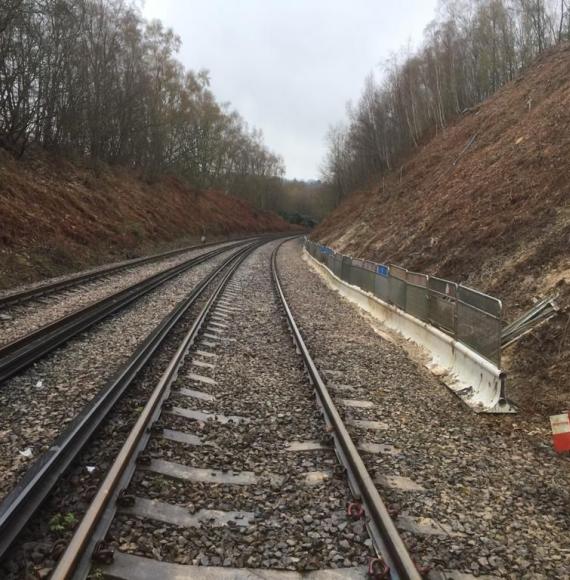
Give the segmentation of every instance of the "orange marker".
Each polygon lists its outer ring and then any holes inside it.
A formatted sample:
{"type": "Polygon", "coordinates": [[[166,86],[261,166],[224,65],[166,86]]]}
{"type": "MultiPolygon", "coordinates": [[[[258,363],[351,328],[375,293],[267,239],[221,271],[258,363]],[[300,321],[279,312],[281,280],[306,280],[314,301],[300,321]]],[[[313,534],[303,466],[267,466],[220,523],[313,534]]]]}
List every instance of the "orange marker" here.
{"type": "Polygon", "coordinates": [[[559,453],[570,451],[570,411],[563,414],[551,416],[550,419],[553,436],[553,442],[555,451],[559,453]]]}

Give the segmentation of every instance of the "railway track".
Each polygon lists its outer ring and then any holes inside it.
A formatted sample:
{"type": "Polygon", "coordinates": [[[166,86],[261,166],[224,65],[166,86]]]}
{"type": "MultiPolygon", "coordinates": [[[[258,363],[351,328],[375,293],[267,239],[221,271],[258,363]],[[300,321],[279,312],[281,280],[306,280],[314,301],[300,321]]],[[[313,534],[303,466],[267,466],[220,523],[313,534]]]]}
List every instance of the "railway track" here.
{"type": "Polygon", "coordinates": [[[16,339],[0,348],[0,384],[29,366],[73,337],[85,331],[109,316],[118,312],[173,278],[227,251],[244,244],[243,240],[234,244],[226,245],[189,259],[131,285],[126,288],[79,309],[26,334],[16,339]]]}
{"type": "Polygon", "coordinates": [[[294,578],[276,570],[317,570],[315,578],[357,578],[362,577],[421,578],[368,473],[302,337],[282,289],[276,264],[277,245],[270,259],[274,301],[266,299],[249,313],[244,306],[244,290],[257,291],[243,263],[251,251],[244,251],[229,263],[160,377],[57,566],[51,578],[84,578],[94,562],[100,573],[115,578],[249,578],[252,574],[270,578],[294,578]],[[311,435],[328,442],[290,440],[311,435]],[[269,377],[281,372],[274,385],[267,385],[269,377]],[[312,382],[320,414],[307,381],[312,382]],[[330,455],[334,447],[338,462],[330,455]],[[289,327],[294,347],[284,324],[289,327]],[[263,344],[264,352],[255,352],[263,344]]]}
{"type": "Polygon", "coordinates": [[[4,556],[20,532],[27,524],[66,470],[77,457],[87,442],[104,422],[117,403],[165,343],[175,328],[210,290],[212,283],[237,260],[250,252],[262,242],[258,241],[250,241],[231,255],[196,285],[190,294],[171,311],[136,350],[127,362],[56,440],[48,451],[33,463],[15,488],[4,499],[0,505],[0,559],[4,556]]]}
{"type": "MultiPolygon", "coordinates": [[[[498,577],[566,577],[565,548],[538,532],[550,529],[553,521],[563,530],[566,506],[562,469],[528,449],[514,458],[535,468],[514,472],[509,443],[499,444],[498,457],[488,457],[489,444],[497,450],[497,437],[447,399],[448,392],[431,383],[388,340],[381,340],[313,276],[308,276],[292,242],[278,252],[260,241],[243,246],[169,284],[177,291],[167,302],[163,296],[120,315],[92,332],[106,336],[148,318],[141,341],[172,307],[173,311],[40,459],[0,505],[0,577],[10,580],[26,577],[82,578],[89,572],[96,578],[242,579],[256,577],[275,580],[381,577],[468,580],[497,571],[498,577]],[[435,567],[417,569],[408,552],[435,567]],[[504,530],[508,548],[490,530],[504,530]],[[502,481],[510,482],[506,495],[501,492],[502,481]],[[504,500],[512,492],[516,505],[504,500]],[[489,481],[499,482],[491,494],[489,481]],[[530,548],[538,536],[536,554],[530,548]]],[[[89,349],[89,367],[101,372],[97,360],[114,354],[89,338],[76,340],[64,350],[68,360],[89,349]]],[[[21,398],[26,381],[31,382],[30,401],[36,402],[32,381],[54,365],[51,357],[13,380],[21,389],[3,389],[21,398]]],[[[5,445],[7,431],[0,431],[0,467],[23,446],[5,445]]],[[[104,373],[88,387],[91,398],[111,375],[104,373]]],[[[73,416],[89,399],[81,396],[67,417],[73,416]]],[[[19,430],[18,416],[5,414],[11,426],[19,430]]],[[[47,373],[49,387],[58,390],[58,380],[47,373]]],[[[5,493],[18,480],[5,480],[5,493]]],[[[48,420],[44,440],[51,445],[48,420]]]]}
{"type": "MultiPolygon", "coordinates": [[[[123,261],[89,271],[67,276],[63,279],[59,279],[53,282],[43,283],[20,291],[1,293],[0,298],[0,311],[14,305],[23,303],[86,283],[93,281],[135,266],[139,266],[160,260],[175,257],[191,251],[223,244],[224,242],[217,241],[198,245],[189,246],[177,249],[123,261]]],[[[236,241],[243,241],[248,238],[244,238],[236,241]]]]}

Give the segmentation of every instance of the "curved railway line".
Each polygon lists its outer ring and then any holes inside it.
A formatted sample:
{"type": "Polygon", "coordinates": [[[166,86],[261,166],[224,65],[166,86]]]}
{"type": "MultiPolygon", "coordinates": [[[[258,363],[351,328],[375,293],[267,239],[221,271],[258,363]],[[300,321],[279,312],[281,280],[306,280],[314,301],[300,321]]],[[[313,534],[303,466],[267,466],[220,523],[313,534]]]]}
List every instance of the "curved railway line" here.
{"type": "MultiPolygon", "coordinates": [[[[470,530],[481,518],[464,516],[457,522],[447,503],[453,481],[425,475],[433,470],[431,456],[416,458],[400,405],[392,403],[401,390],[375,389],[369,373],[387,372],[389,383],[402,372],[391,346],[369,356],[360,350],[375,345],[344,320],[345,333],[339,326],[334,337],[323,321],[333,307],[330,295],[322,312],[315,285],[306,294],[298,263],[291,260],[293,244],[277,239],[254,239],[225,248],[208,268],[195,272],[183,298],[138,346],[131,356],[28,470],[0,504],[0,572],[10,580],[37,574],[59,580],[72,578],[238,580],[261,578],[268,580],[354,580],[364,578],[471,580],[476,577],[466,572],[477,557],[470,530]],[[433,488],[443,488],[441,510],[433,488]],[[452,556],[468,549],[463,562],[452,556]],[[411,556],[436,567],[421,567],[411,556]]],[[[433,441],[429,453],[441,453],[433,441]]],[[[442,419],[434,429],[449,428],[442,419]]],[[[401,376],[414,372],[408,365],[401,376]]],[[[446,460],[454,458],[442,448],[446,460]]]]}
{"type": "MultiPolygon", "coordinates": [[[[15,488],[0,505],[0,557],[4,555],[14,540],[47,496],[59,478],[77,456],[85,444],[104,420],[121,396],[160,347],[179,320],[205,293],[214,279],[238,257],[256,247],[261,242],[251,242],[244,247],[239,249],[210,274],[203,279],[194,289],[160,324],[136,350],[125,365],[118,371],[94,400],[71,424],[53,444],[49,451],[41,456],[31,467],[15,488]]],[[[219,254],[221,250],[215,250],[198,258],[201,262],[219,254]]],[[[190,260],[192,266],[198,262],[190,260]]],[[[192,267],[185,263],[185,268],[192,267]]]]}
{"type": "Polygon", "coordinates": [[[88,305],[43,326],[5,345],[0,348],[0,383],[26,368],[79,333],[83,332],[107,317],[119,311],[163,284],[186,271],[244,243],[241,241],[234,244],[223,246],[189,259],[131,285],[126,288],[88,305]]]}
{"type": "MultiPolygon", "coordinates": [[[[203,244],[189,246],[168,251],[123,261],[84,272],[81,272],[50,282],[36,284],[23,290],[1,292],[0,297],[0,311],[15,305],[20,304],[64,290],[76,287],[81,284],[87,283],[134,266],[138,266],[165,259],[175,257],[194,250],[198,250],[226,243],[222,241],[216,241],[203,244]]],[[[235,241],[243,241],[248,238],[243,238],[235,241]]]]}
{"type": "MultiPolygon", "coordinates": [[[[149,502],[135,496],[128,490],[130,481],[139,471],[154,470],[159,464],[167,477],[181,477],[194,481],[238,485],[248,482],[248,477],[263,470],[263,463],[252,472],[190,467],[185,474],[170,473],[173,464],[153,460],[154,452],[145,451],[151,437],[189,445],[208,445],[207,439],[164,427],[179,397],[207,405],[216,398],[211,392],[215,381],[206,376],[188,372],[189,368],[204,372],[216,365],[209,362],[221,354],[218,349],[237,339],[223,336],[234,318],[240,315],[233,302],[238,291],[232,280],[244,262],[261,244],[250,244],[227,259],[222,266],[204,280],[157,335],[164,334],[205,291],[208,286],[215,286],[156,384],[74,535],[51,578],[86,578],[93,563],[103,564],[102,571],[114,577],[169,577],[182,572],[176,566],[157,569],[154,562],[120,553],[114,559],[113,551],[105,541],[117,510],[149,511],[146,516],[169,522],[177,508],[156,500],[149,502]],[[190,376],[194,389],[176,389],[176,382],[180,376],[190,376]]],[[[346,479],[352,495],[345,518],[363,521],[371,540],[371,547],[363,546],[360,557],[368,560],[368,567],[339,569],[340,577],[415,578],[421,577],[394,525],[327,390],[326,386],[303,340],[281,286],[275,260],[280,243],[273,250],[271,257],[271,279],[282,322],[286,322],[294,342],[293,351],[306,370],[306,379],[312,384],[324,421],[323,430],[330,435],[339,462],[334,471],[337,478],[346,479]]],[[[141,363],[133,360],[130,371],[124,370],[125,381],[118,380],[95,407],[68,430],[64,449],[54,461],[53,479],[59,477],[108,414],[141,363]]],[[[249,419],[191,409],[181,413],[192,426],[219,422],[231,426],[235,423],[256,423],[249,419]]],[[[238,510],[225,513],[214,510],[197,516],[198,520],[219,519],[233,527],[242,525],[239,519],[249,517],[238,510]]],[[[41,488],[40,499],[54,483],[44,484],[50,477],[39,471],[27,478],[41,488]]],[[[188,578],[201,577],[199,572],[208,572],[208,566],[188,567],[188,578]]],[[[140,351],[140,360],[149,356],[157,338],[140,351]]],[[[22,486],[19,492],[20,505],[31,505],[22,486]]],[[[28,509],[20,509],[21,528],[29,517],[28,509]]],[[[212,577],[224,577],[224,568],[211,568],[212,577]]],[[[324,472],[308,473],[307,482],[313,477],[320,482],[324,472]]],[[[227,569],[228,573],[241,578],[239,569],[227,569]]],[[[5,519],[6,528],[13,529],[15,523],[5,519]]],[[[248,336],[239,336],[239,340],[248,341],[248,336]]],[[[270,568],[261,573],[274,573],[270,568]]],[[[284,485],[274,480],[274,486],[284,485]]],[[[153,449],[161,444],[154,441],[153,449]]],[[[294,366],[291,373],[299,372],[294,366]]]]}

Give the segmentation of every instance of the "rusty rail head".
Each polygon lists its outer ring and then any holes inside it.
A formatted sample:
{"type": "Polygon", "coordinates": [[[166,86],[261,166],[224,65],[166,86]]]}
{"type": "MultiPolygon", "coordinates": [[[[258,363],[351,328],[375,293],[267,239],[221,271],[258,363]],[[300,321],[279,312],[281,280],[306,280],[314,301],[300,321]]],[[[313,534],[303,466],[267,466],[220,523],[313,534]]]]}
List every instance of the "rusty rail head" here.
{"type": "Polygon", "coordinates": [[[182,273],[204,262],[229,250],[244,244],[244,242],[238,242],[230,245],[215,249],[185,261],[133,284],[111,295],[98,300],[49,323],[5,345],[0,348],[0,387],[2,382],[19,372],[78,334],[86,330],[112,314],[120,310],[151,291],[182,273]]]}
{"type": "Polygon", "coordinates": [[[421,576],[407,549],[356,448],[337,410],[325,384],[308,350],[285,297],[278,273],[277,262],[277,253],[281,244],[272,253],[272,272],[275,289],[283,308],[296,345],[301,354],[327,421],[332,430],[338,457],[346,469],[353,492],[362,503],[368,519],[367,526],[377,553],[389,566],[391,579],[414,580],[421,580],[421,576]]]}
{"type": "MultiPolygon", "coordinates": [[[[171,385],[186,354],[191,347],[210,310],[236,269],[252,250],[266,242],[257,242],[247,246],[223,264],[227,266],[231,263],[210,297],[196,318],[150,396],[144,408],[121,449],[57,565],[50,580],[69,580],[76,577],[76,572],[80,563],[90,556],[87,549],[92,543],[92,536],[110,509],[114,510],[113,502],[119,489],[124,484],[123,477],[131,474],[140,444],[149,433],[149,428],[159,415],[162,402],[167,398],[171,385]]],[[[86,577],[82,572],[80,577],[86,577]]]]}

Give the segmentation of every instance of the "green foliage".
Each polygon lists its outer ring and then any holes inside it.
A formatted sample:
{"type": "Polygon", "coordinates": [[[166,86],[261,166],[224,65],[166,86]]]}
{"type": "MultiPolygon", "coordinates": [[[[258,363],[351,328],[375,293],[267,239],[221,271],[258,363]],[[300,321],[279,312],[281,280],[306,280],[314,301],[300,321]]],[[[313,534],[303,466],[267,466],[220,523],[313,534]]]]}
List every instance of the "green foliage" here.
{"type": "Polygon", "coordinates": [[[50,531],[60,533],[71,529],[75,526],[77,522],[77,518],[73,512],[69,512],[64,514],[60,513],[57,514],[52,517],[49,523],[49,527],[50,531]]]}
{"type": "Polygon", "coordinates": [[[307,228],[312,228],[316,226],[317,222],[311,216],[307,216],[296,212],[291,213],[283,212],[279,212],[279,214],[284,220],[288,222],[296,225],[300,225],[307,228]]]}

